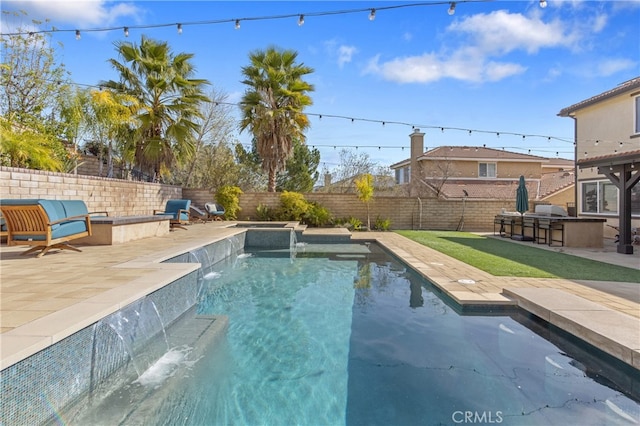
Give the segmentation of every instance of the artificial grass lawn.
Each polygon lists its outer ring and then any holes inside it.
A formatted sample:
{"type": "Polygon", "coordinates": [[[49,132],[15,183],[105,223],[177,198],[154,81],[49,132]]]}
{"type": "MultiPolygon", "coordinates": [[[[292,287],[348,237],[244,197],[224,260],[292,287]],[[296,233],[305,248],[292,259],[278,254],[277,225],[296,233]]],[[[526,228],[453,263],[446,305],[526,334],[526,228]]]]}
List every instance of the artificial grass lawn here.
{"type": "Polygon", "coordinates": [[[475,267],[496,276],[508,276],[542,278],[562,278],[576,280],[614,281],[623,282],[640,282],[640,271],[633,269],[605,263],[562,253],[485,237],[465,232],[449,231],[396,231],[397,233],[417,242],[475,267]]]}

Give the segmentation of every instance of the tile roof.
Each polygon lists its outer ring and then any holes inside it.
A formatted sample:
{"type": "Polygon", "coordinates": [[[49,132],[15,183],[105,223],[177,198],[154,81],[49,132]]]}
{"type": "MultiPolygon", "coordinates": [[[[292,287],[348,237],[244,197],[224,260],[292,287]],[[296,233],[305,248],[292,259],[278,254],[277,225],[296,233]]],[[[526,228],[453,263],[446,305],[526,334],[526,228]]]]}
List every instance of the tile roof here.
{"type": "MultiPolygon", "coordinates": [[[[440,190],[441,194],[446,198],[459,198],[463,196],[463,190],[467,191],[469,198],[477,198],[506,200],[515,199],[515,195],[519,181],[518,179],[508,180],[489,180],[467,179],[449,179],[442,186],[440,190]]],[[[570,187],[575,183],[575,176],[573,171],[569,172],[544,173],[540,179],[525,180],[530,199],[535,200],[541,200],[557,192],[570,187]]],[[[429,184],[427,180],[425,183],[435,191],[435,184],[429,184]]]]}
{"type": "Polygon", "coordinates": [[[614,88],[582,101],[562,109],[557,115],[563,117],[568,117],[571,113],[591,105],[598,103],[602,101],[634,89],[640,89],[640,77],[636,77],[632,79],[622,83],[614,88]]]}
{"type": "Polygon", "coordinates": [[[584,158],[578,160],[577,163],[579,166],[582,165],[586,167],[597,165],[601,163],[605,163],[610,161],[611,163],[616,164],[626,163],[638,161],[640,164],[640,150],[636,150],[632,151],[629,151],[584,158]]]}
{"type": "Polygon", "coordinates": [[[547,162],[549,159],[544,157],[518,153],[493,148],[469,146],[442,146],[430,150],[424,153],[419,159],[443,158],[450,159],[461,159],[476,160],[480,159],[503,160],[514,160],[537,161],[547,162]]]}

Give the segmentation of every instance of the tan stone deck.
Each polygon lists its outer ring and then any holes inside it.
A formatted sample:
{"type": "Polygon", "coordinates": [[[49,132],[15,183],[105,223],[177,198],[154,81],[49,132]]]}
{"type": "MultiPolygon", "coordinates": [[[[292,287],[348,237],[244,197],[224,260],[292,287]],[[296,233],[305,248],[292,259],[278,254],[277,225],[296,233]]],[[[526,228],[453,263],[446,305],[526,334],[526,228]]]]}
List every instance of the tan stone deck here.
{"type": "MultiPolygon", "coordinates": [[[[25,248],[1,246],[0,252],[0,370],[5,368],[51,345],[195,269],[193,264],[159,263],[170,257],[244,231],[240,228],[229,228],[229,221],[190,225],[187,231],[177,230],[167,235],[110,246],[82,246],[83,252],[53,251],[41,258],[19,255],[25,248]]],[[[421,273],[461,305],[474,304],[517,304],[546,320],[592,343],[616,357],[640,369],[640,282],[631,284],[633,297],[622,297],[606,289],[615,289],[615,283],[600,283],[600,289],[567,280],[496,277],[393,233],[353,233],[353,240],[376,240],[421,273]]],[[[640,270],[640,249],[633,255],[621,255],[610,247],[600,250],[564,250],[591,259],[620,264],[640,270]]],[[[341,231],[332,229],[312,229],[307,232],[332,233],[341,231]]]]}

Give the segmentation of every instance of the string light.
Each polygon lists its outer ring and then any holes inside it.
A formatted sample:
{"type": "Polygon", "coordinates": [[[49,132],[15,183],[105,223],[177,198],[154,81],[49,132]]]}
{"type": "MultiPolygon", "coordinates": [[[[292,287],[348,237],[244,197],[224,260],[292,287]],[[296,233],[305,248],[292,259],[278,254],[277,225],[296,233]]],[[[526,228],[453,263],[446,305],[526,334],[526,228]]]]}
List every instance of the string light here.
{"type": "Polygon", "coordinates": [[[542,8],[546,8],[547,6],[547,1],[545,0],[540,0],[539,2],[539,6],[542,8]]]}
{"type": "Polygon", "coordinates": [[[456,2],[451,2],[447,13],[451,16],[452,15],[454,15],[456,6],[456,2]]]}
{"type": "Polygon", "coordinates": [[[183,24],[179,23],[177,25],[177,32],[180,36],[182,33],[182,25],[183,24]]]}
{"type": "Polygon", "coordinates": [[[127,37],[129,36],[129,29],[128,27],[124,27],[124,36],[127,37]]]}
{"type": "MultiPolygon", "coordinates": [[[[449,4],[448,14],[453,15],[457,4],[466,3],[482,3],[494,0],[461,0],[456,2],[449,2],[445,1],[437,2],[427,2],[391,5],[374,8],[366,8],[342,10],[336,10],[290,14],[264,16],[244,17],[240,19],[224,19],[200,21],[183,22],[179,24],[180,28],[189,25],[211,25],[227,23],[235,23],[235,29],[240,29],[240,21],[276,20],[295,17],[324,16],[351,14],[367,12],[370,20],[374,20],[377,13],[382,10],[390,10],[413,7],[422,7],[435,6],[445,4],[449,4]]],[[[64,29],[56,28],[36,31],[21,31],[9,33],[0,33],[0,36],[8,36],[29,35],[51,33],[75,32],[75,29],[64,29]]],[[[159,24],[139,25],[131,25],[124,28],[126,35],[129,29],[149,29],[175,26],[177,23],[163,23],[159,24]]],[[[124,29],[121,27],[104,27],[100,28],[77,29],[83,32],[106,32],[124,29]]]]}
{"type": "MultiPolygon", "coordinates": [[[[358,117],[328,114],[306,113],[309,116],[317,116],[320,121],[324,118],[341,119],[347,120],[354,124],[356,121],[361,122],[378,123],[384,126],[389,124],[409,127],[413,130],[417,129],[439,129],[443,134],[446,130],[457,131],[463,131],[472,137],[472,133],[504,135],[516,136],[521,137],[524,142],[527,136],[530,138],[543,138],[549,141],[553,140],[565,143],[569,143],[575,146],[575,141],[570,139],[556,136],[529,134],[525,134],[513,132],[500,132],[493,130],[474,129],[455,127],[437,126],[396,121],[380,120],[358,117]]],[[[101,86],[71,82],[63,82],[65,83],[88,88],[94,88],[102,90],[101,86]]],[[[532,149],[536,152],[556,152],[556,156],[560,152],[564,154],[573,152],[538,149],[532,149]]],[[[237,103],[233,103],[216,101],[216,105],[232,106],[236,107],[241,105],[237,103]]],[[[621,147],[626,144],[632,144],[632,142],[610,141],[604,141],[600,139],[598,142],[606,142],[618,144],[621,147]]],[[[506,149],[513,150],[522,150],[526,152],[527,147],[500,147],[504,150],[506,149]]],[[[581,143],[589,144],[595,142],[592,140],[581,140],[581,143]]],[[[60,84],[62,81],[55,81],[48,79],[41,80],[60,84]]],[[[584,151],[584,156],[588,157],[588,152],[584,151]]],[[[381,146],[380,148],[398,148],[381,146]]],[[[486,144],[481,145],[486,149],[486,144]]],[[[379,148],[376,144],[373,148],[379,148]]]]}
{"type": "Polygon", "coordinates": [[[79,30],[76,30],[75,32],[75,36],[76,40],[80,40],[81,38],[81,34],[79,30]]]}
{"type": "Polygon", "coordinates": [[[300,26],[304,25],[304,16],[302,13],[299,17],[298,22],[298,26],[300,26]]]}

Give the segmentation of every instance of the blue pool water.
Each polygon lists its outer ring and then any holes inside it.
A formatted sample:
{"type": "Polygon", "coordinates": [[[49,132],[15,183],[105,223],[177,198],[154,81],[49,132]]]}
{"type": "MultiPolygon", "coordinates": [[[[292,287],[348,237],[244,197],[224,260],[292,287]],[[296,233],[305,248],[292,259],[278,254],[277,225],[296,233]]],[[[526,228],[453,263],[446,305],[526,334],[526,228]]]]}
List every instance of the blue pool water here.
{"type": "Polygon", "coordinates": [[[459,314],[439,297],[430,285],[378,247],[366,245],[302,247],[296,255],[266,251],[247,254],[204,270],[201,296],[194,317],[228,316],[228,330],[210,348],[195,348],[188,345],[173,347],[145,373],[131,380],[124,389],[115,391],[101,404],[77,419],[78,424],[91,420],[91,424],[278,425],[412,425],[463,424],[556,425],[635,424],[640,422],[639,372],[598,359],[580,345],[564,339],[544,325],[527,319],[522,313],[459,314]]]}

